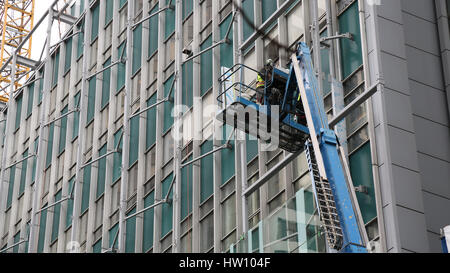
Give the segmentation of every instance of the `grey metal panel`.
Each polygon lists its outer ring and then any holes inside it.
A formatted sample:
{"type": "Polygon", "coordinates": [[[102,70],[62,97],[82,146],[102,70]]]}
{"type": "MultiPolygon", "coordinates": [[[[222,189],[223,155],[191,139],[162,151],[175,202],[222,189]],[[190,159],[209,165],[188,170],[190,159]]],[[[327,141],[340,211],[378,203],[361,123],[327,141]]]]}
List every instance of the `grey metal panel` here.
{"type": "Polygon", "coordinates": [[[384,148],[390,149],[391,153],[391,163],[404,167],[409,169],[418,171],[417,157],[416,152],[416,144],[415,135],[409,132],[390,126],[389,125],[388,131],[390,146],[384,148]]]}
{"type": "Polygon", "coordinates": [[[403,10],[414,15],[430,21],[435,21],[434,3],[433,1],[425,0],[401,0],[403,10]]]}
{"type": "Polygon", "coordinates": [[[427,233],[426,235],[426,229],[425,214],[411,210],[398,206],[396,208],[398,224],[400,232],[399,231],[399,236],[401,247],[415,252],[429,252],[427,233]]]}
{"type": "Polygon", "coordinates": [[[385,103],[387,123],[390,125],[403,129],[410,132],[414,132],[414,128],[412,116],[412,109],[410,101],[411,97],[395,91],[385,88],[385,103]]]}
{"type": "Polygon", "coordinates": [[[439,196],[425,192],[423,192],[423,196],[425,211],[425,215],[427,223],[427,229],[435,233],[439,233],[441,228],[448,225],[450,222],[450,213],[448,213],[448,208],[450,208],[450,199],[439,196]]]}
{"type": "Polygon", "coordinates": [[[416,172],[400,167],[393,165],[392,170],[393,181],[396,197],[396,203],[399,205],[410,208],[416,211],[424,212],[424,206],[422,200],[422,190],[421,186],[420,173],[416,172]]]}
{"type": "Polygon", "coordinates": [[[418,151],[422,152],[429,155],[439,158],[448,162],[450,162],[450,131],[449,127],[444,126],[428,120],[415,116],[414,121],[416,130],[417,144],[418,151]]]}
{"type": "Polygon", "coordinates": [[[408,80],[408,70],[407,61],[381,51],[381,58],[382,66],[384,77],[386,83],[386,87],[390,88],[399,92],[409,95],[409,88],[407,78],[408,80]]]}
{"type": "Polygon", "coordinates": [[[404,22],[405,36],[406,44],[411,45],[415,47],[436,55],[439,55],[439,44],[438,33],[437,29],[436,24],[419,18],[411,15],[405,12],[403,18],[404,22]]]}
{"type": "Polygon", "coordinates": [[[443,125],[449,126],[450,124],[449,118],[447,114],[448,113],[448,109],[446,101],[446,93],[439,90],[428,86],[416,81],[410,80],[409,85],[410,85],[411,97],[412,110],[414,114],[430,120],[432,120],[443,125]]]}
{"type": "Polygon", "coordinates": [[[427,233],[430,247],[430,252],[433,253],[442,253],[442,247],[440,237],[441,236],[432,232],[428,231],[427,233]]]}
{"type": "Polygon", "coordinates": [[[410,46],[406,46],[406,51],[408,62],[408,70],[410,78],[428,85],[441,90],[444,90],[444,83],[442,71],[441,60],[439,56],[436,56],[418,49],[414,48],[410,46]]]}
{"type": "Polygon", "coordinates": [[[390,250],[394,252],[396,252],[399,246],[398,231],[397,222],[397,218],[395,214],[394,213],[395,207],[391,204],[388,205],[384,207],[383,208],[383,212],[385,220],[386,240],[386,247],[388,251],[390,250]]]}
{"type": "Polygon", "coordinates": [[[401,58],[405,58],[406,56],[404,47],[405,41],[404,36],[403,25],[383,18],[379,18],[378,22],[380,26],[380,30],[378,38],[380,41],[380,45],[384,51],[401,58]]]}
{"type": "Polygon", "coordinates": [[[427,191],[441,195],[450,199],[450,179],[449,181],[450,173],[450,163],[438,159],[418,152],[418,158],[421,176],[422,184],[423,189],[427,191]]]}
{"type": "Polygon", "coordinates": [[[401,0],[380,0],[381,4],[377,6],[378,16],[381,17],[397,22],[401,23],[402,19],[401,4],[401,0]]]}

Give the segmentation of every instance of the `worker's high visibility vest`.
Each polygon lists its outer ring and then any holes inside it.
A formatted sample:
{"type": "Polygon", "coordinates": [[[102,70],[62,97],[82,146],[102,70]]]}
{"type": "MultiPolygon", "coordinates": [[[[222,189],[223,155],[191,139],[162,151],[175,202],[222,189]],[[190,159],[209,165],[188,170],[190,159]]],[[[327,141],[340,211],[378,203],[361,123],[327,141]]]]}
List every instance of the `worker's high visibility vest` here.
{"type": "Polygon", "coordinates": [[[264,88],[265,84],[265,82],[262,77],[261,77],[258,73],[257,78],[256,88],[260,88],[260,87],[264,88]]]}

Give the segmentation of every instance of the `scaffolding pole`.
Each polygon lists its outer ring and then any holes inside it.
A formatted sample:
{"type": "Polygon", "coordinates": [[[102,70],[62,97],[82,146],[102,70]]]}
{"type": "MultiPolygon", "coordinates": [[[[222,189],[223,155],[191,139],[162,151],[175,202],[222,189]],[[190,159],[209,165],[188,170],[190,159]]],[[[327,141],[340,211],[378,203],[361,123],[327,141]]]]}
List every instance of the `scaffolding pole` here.
{"type": "Polygon", "coordinates": [[[132,90],[132,61],[130,61],[131,56],[133,56],[133,23],[134,7],[135,1],[128,1],[127,10],[128,8],[127,17],[127,28],[126,32],[127,42],[126,47],[127,59],[125,72],[126,76],[125,83],[124,109],[123,128],[123,144],[121,176],[120,193],[119,218],[118,252],[121,253],[125,252],[126,232],[126,223],[125,221],[127,205],[128,175],[130,135],[130,121],[129,116],[131,111],[130,102],[130,98],[132,90]]]}
{"type": "MultiPolygon", "coordinates": [[[[81,208],[82,180],[81,167],[84,161],[83,155],[83,151],[85,144],[85,135],[86,115],[80,114],[80,117],[78,131],[78,138],[77,157],[75,175],[74,188],[72,221],[71,240],[73,242],[77,242],[79,237],[80,221],[79,217],[81,208]]],[[[87,96],[88,82],[87,78],[89,71],[90,51],[88,45],[90,44],[91,28],[89,27],[92,23],[92,16],[89,12],[85,12],[84,33],[83,61],[82,64],[82,73],[81,90],[79,108],[81,113],[86,113],[88,94],[87,96]]],[[[85,2],[85,7],[89,7],[89,0],[81,0],[85,2]]]]}
{"type": "MultiPolygon", "coordinates": [[[[32,189],[33,193],[32,209],[31,216],[29,242],[28,249],[28,253],[32,253],[36,251],[36,241],[38,226],[36,216],[40,201],[41,183],[41,174],[43,171],[43,167],[44,161],[39,159],[44,158],[44,152],[42,148],[45,142],[45,136],[47,136],[48,130],[46,125],[47,115],[47,109],[49,105],[49,101],[48,97],[51,88],[52,66],[50,59],[50,46],[47,42],[45,48],[47,60],[45,64],[44,77],[44,83],[40,116],[39,137],[38,146],[37,148],[35,182],[32,189]]],[[[49,8],[48,13],[47,40],[51,40],[51,35],[53,23],[53,4],[49,8]]]]}

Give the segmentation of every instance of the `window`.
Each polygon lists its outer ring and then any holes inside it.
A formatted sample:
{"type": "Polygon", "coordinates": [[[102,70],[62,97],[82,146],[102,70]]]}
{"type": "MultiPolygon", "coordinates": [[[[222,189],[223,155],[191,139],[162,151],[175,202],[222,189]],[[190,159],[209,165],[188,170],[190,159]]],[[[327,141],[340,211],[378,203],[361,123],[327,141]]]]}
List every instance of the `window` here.
{"type": "MultiPolygon", "coordinates": [[[[254,0],[243,0],[242,4],[242,8],[244,12],[244,14],[251,22],[251,24],[245,20],[243,20],[243,38],[244,42],[246,40],[253,34],[254,30],[253,26],[254,24],[254,0]]],[[[272,1],[275,2],[277,1],[272,1]]]]}
{"type": "MultiPolygon", "coordinates": [[[[113,184],[120,178],[121,174],[122,155],[121,151],[120,153],[114,153],[113,158],[113,173],[112,177],[113,179],[113,184]]],[[[123,144],[122,135],[122,129],[121,129],[114,134],[114,148],[117,148],[122,149],[123,144]]]]}
{"type": "MultiPolygon", "coordinates": [[[[156,141],[156,107],[153,107],[153,108],[147,111],[146,130],[146,149],[150,148],[156,141]]],[[[157,97],[156,91],[147,101],[147,106],[149,106],[154,105],[157,101],[156,99],[157,97]]]]}
{"type": "MultiPolygon", "coordinates": [[[[148,53],[149,57],[151,56],[157,51],[158,47],[158,15],[154,15],[149,21],[149,51],[148,53]]],[[[159,5],[157,5],[151,10],[150,14],[153,14],[159,10],[159,5]]]]}
{"type": "MultiPolygon", "coordinates": [[[[213,155],[211,154],[201,159],[201,169],[200,167],[201,175],[201,182],[200,186],[201,196],[200,203],[202,203],[208,199],[213,193],[214,184],[213,173],[213,155]]],[[[202,144],[200,148],[201,150],[201,154],[205,154],[212,151],[213,147],[213,140],[208,140],[202,144]]]]}
{"type": "MultiPolygon", "coordinates": [[[[21,172],[19,190],[19,196],[24,193],[26,182],[26,176],[27,170],[28,160],[24,160],[22,163],[22,167],[21,172]]],[[[24,158],[28,157],[29,153],[27,148],[22,155],[22,158],[24,158]]]]}
{"type": "MultiPolygon", "coordinates": [[[[161,238],[162,238],[169,233],[172,229],[172,223],[173,207],[172,203],[165,203],[163,204],[162,205],[162,211],[161,215],[162,219],[161,226],[161,238]]],[[[170,174],[169,176],[165,178],[162,182],[162,196],[163,198],[167,195],[171,182],[172,184],[173,174],[170,174]]],[[[172,198],[173,194],[173,190],[172,189],[169,195],[169,198],[172,198]]]]}
{"type": "MultiPolygon", "coordinates": [[[[38,243],[37,252],[39,253],[43,253],[44,249],[45,235],[46,226],[47,214],[47,209],[44,210],[40,212],[39,230],[38,239],[38,243]]],[[[43,208],[47,206],[47,204],[45,204],[44,203],[43,208]]]]}
{"type": "Polygon", "coordinates": [[[47,148],[46,161],[45,168],[47,168],[51,165],[52,161],[53,142],[54,132],[54,122],[52,122],[49,126],[49,133],[48,137],[47,148]]]}
{"type": "Polygon", "coordinates": [[[134,116],[130,121],[130,145],[129,150],[130,148],[129,155],[129,166],[133,165],[138,159],[139,151],[139,126],[140,116],[134,116]]]}
{"type": "MultiPolygon", "coordinates": [[[[193,188],[192,164],[189,165],[181,169],[181,220],[184,220],[192,211],[192,186],[193,188]]],[[[182,163],[185,163],[192,160],[192,156],[189,156],[185,162],[182,163]]]]}
{"type": "MultiPolygon", "coordinates": [[[[222,180],[222,184],[226,183],[235,173],[235,149],[234,145],[235,145],[233,140],[231,140],[230,143],[232,147],[232,149],[225,149],[221,150],[221,154],[222,166],[221,170],[222,180]]],[[[222,142],[224,145],[232,132],[233,128],[231,126],[227,125],[222,127],[223,134],[223,138],[222,142]]]]}
{"type": "Polygon", "coordinates": [[[267,19],[269,19],[272,14],[277,10],[277,1],[269,0],[262,0],[262,20],[263,24],[267,19]]]}
{"type": "MultiPolygon", "coordinates": [[[[57,239],[59,231],[60,212],[61,208],[61,203],[55,205],[53,211],[54,215],[53,216],[53,221],[51,237],[51,243],[52,243],[57,239]]],[[[57,202],[61,200],[62,193],[61,190],[60,191],[59,190],[55,196],[55,197],[54,201],[57,202]]]]}
{"type": "Polygon", "coordinates": [[[133,53],[132,60],[132,73],[133,75],[140,69],[141,65],[142,45],[142,24],[139,24],[133,31],[133,53]]]}
{"type": "Polygon", "coordinates": [[[72,38],[68,38],[65,43],[65,48],[66,50],[65,57],[64,74],[68,72],[70,70],[71,66],[72,47],[72,46],[72,38]]]}
{"type": "Polygon", "coordinates": [[[23,99],[23,95],[21,94],[17,97],[16,102],[16,110],[15,127],[15,131],[19,129],[21,122],[22,103],[23,99]]]}
{"type": "MultiPolygon", "coordinates": [[[[92,166],[93,165],[89,164],[83,169],[83,176],[82,191],[81,210],[81,214],[82,214],[88,209],[89,205],[90,188],[91,176],[91,168],[92,166]]],[[[91,161],[89,159],[88,163],[91,161]]]]}
{"type": "Polygon", "coordinates": [[[92,19],[91,38],[91,42],[92,42],[98,37],[99,25],[99,13],[100,7],[99,2],[97,2],[91,11],[92,13],[92,19]]]}
{"type": "Polygon", "coordinates": [[[187,18],[186,17],[193,11],[193,0],[184,0],[182,4],[183,4],[183,20],[187,18]]]}
{"type": "Polygon", "coordinates": [[[108,25],[113,19],[113,11],[114,1],[105,1],[106,6],[105,21],[105,25],[108,25]]]}
{"type": "MultiPolygon", "coordinates": [[[[126,66],[124,63],[120,63],[118,64],[117,79],[117,91],[120,91],[125,85],[125,76],[126,66]]],[[[125,42],[123,42],[118,49],[119,59],[120,61],[122,57],[122,55],[124,59],[126,56],[126,49],[125,42]]]]}
{"type": "Polygon", "coordinates": [[[246,135],[246,141],[247,159],[247,163],[248,163],[254,159],[258,154],[258,140],[254,137],[247,134],[246,135]]]}
{"type": "MultiPolygon", "coordinates": [[[[66,230],[72,224],[73,206],[74,200],[72,199],[68,199],[66,217],[66,230]]],[[[73,192],[74,188],[75,177],[73,177],[69,180],[68,185],[68,195],[69,195],[73,192]]]]}
{"type": "MultiPolygon", "coordinates": [[[[79,111],[74,113],[73,130],[72,140],[73,139],[74,139],[78,136],[79,130],[79,125],[80,113],[79,111]]],[[[80,90],[75,96],[74,99],[74,104],[76,108],[79,108],[80,104],[81,94],[80,90]]]]}
{"type": "MultiPolygon", "coordinates": [[[[213,67],[212,54],[212,50],[209,50],[201,55],[200,62],[201,60],[201,80],[200,84],[201,90],[201,96],[202,96],[208,92],[212,86],[212,73],[213,67]]],[[[200,50],[203,50],[211,46],[212,46],[212,36],[209,36],[203,43],[200,48],[200,50]]]]}
{"type": "Polygon", "coordinates": [[[59,63],[59,59],[60,55],[59,48],[58,50],[55,55],[54,55],[52,59],[53,59],[53,72],[52,83],[52,87],[54,87],[57,83],[58,79],[59,63]]]}
{"type": "MultiPolygon", "coordinates": [[[[98,165],[97,182],[97,191],[96,198],[98,199],[104,192],[105,188],[105,184],[106,178],[105,179],[106,171],[106,157],[104,157],[98,161],[98,165]]],[[[106,154],[107,150],[107,146],[105,143],[99,151],[99,157],[103,156],[106,154]]]]}
{"type": "MultiPolygon", "coordinates": [[[[170,101],[163,103],[164,107],[164,115],[163,130],[163,134],[164,134],[172,127],[174,120],[172,116],[173,102],[170,101]]],[[[173,86],[174,77],[173,75],[169,77],[169,78],[164,84],[164,97],[166,98],[174,87],[173,86]]],[[[171,96],[173,96],[173,90],[171,96]]]]}
{"type": "Polygon", "coordinates": [[[183,76],[182,79],[183,83],[182,90],[182,104],[188,106],[186,107],[191,108],[193,104],[193,59],[188,62],[183,64],[182,67],[183,76]]]}
{"type": "Polygon", "coordinates": [[[11,206],[12,202],[13,193],[15,180],[16,167],[14,164],[10,169],[10,174],[8,190],[8,195],[7,199],[6,208],[8,208],[11,206]]]}
{"type": "MultiPolygon", "coordinates": [[[[146,252],[150,250],[153,246],[153,230],[154,214],[154,210],[153,208],[144,212],[143,227],[143,252],[146,252]]],[[[153,204],[154,204],[154,192],[151,192],[148,196],[144,198],[144,208],[146,208],[153,204]]]]}
{"type": "MultiPolygon", "coordinates": [[[[67,122],[67,116],[64,116],[61,120],[60,135],[58,151],[58,154],[60,154],[64,151],[66,143],[67,122]]],[[[68,113],[68,106],[65,106],[61,112],[61,116],[64,115],[68,113]]]]}
{"type": "MultiPolygon", "coordinates": [[[[233,32],[231,27],[230,33],[227,36],[230,41],[230,43],[225,43],[220,45],[220,62],[222,67],[231,68],[233,65],[234,54],[233,49],[233,32]]],[[[232,23],[231,19],[232,15],[230,14],[220,25],[220,35],[221,39],[224,39],[230,26],[232,23]]]]}
{"type": "MultiPolygon", "coordinates": [[[[132,218],[128,219],[126,223],[126,233],[125,248],[125,252],[128,253],[134,253],[135,251],[135,244],[136,224],[136,216],[132,218]]],[[[128,214],[127,212],[127,216],[134,214],[136,212],[136,208],[133,208],[128,214]]]]}
{"type": "MultiPolygon", "coordinates": [[[[101,102],[101,109],[102,109],[108,104],[110,97],[110,86],[111,72],[111,68],[107,68],[103,73],[102,93],[101,102]]],[[[103,68],[107,67],[111,65],[111,58],[108,58],[104,64],[103,63],[103,68]]]]}
{"type": "Polygon", "coordinates": [[[87,118],[86,123],[88,124],[94,119],[95,107],[96,87],[96,77],[94,77],[89,80],[88,97],[87,114],[87,118]]]}
{"type": "Polygon", "coordinates": [[[33,81],[28,87],[28,91],[29,93],[28,98],[27,113],[27,117],[31,115],[32,113],[33,108],[34,92],[35,84],[33,81]]]}
{"type": "Polygon", "coordinates": [[[78,26],[79,31],[81,31],[81,33],[76,36],[78,36],[77,43],[77,59],[78,59],[83,55],[84,47],[84,19],[78,26]]]}
{"type": "Polygon", "coordinates": [[[362,65],[362,55],[359,19],[358,14],[358,4],[356,0],[355,2],[348,7],[338,18],[339,30],[340,33],[346,33],[348,32],[352,34],[354,39],[353,40],[345,39],[339,39],[341,51],[341,62],[343,77],[344,79],[348,77],[353,72],[362,65]]]}
{"type": "MultiPolygon", "coordinates": [[[[175,30],[175,10],[169,9],[165,11],[165,39],[167,39],[175,30]]],[[[166,5],[170,3],[168,2],[171,2],[171,0],[166,0],[166,5]]]]}

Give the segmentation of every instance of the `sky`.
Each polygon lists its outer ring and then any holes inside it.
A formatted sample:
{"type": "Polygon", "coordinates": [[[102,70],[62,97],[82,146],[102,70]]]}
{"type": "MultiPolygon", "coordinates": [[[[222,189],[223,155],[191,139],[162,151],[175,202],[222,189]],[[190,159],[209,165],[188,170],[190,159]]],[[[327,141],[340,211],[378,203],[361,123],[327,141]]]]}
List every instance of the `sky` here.
{"type": "MultiPolygon", "coordinates": [[[[39,60],[45,41],[47,25],[48,19],[46,18],[39,27],[33,35],[32,39],[32,59],[39,60]]],[[[35,0],[35,13],[34,22],[37,23],[43,15],[48,9],[53,0],[35,0]]],[[[52,34],[52,44],[56,43],[59,39],[58,21],[56,19],[54,22],[52,34]]],[[[64,0],[60,0],[59,8],[62,8],[64,0]]],[[[60,34],[64,34],[63,27],[60,34]]],[[[63,22],[61,25],[64,26],[63,22]]]]}

